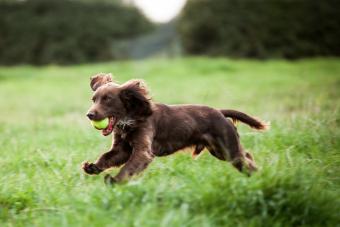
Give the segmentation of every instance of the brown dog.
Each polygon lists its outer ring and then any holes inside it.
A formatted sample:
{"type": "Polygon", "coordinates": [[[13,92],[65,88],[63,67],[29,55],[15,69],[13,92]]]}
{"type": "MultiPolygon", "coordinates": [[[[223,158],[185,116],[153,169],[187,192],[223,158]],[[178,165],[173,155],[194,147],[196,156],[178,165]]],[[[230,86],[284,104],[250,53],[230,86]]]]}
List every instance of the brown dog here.
{"type": "Polygon", "coordinates": [[[125,164],[114,178],[108,175],[104,178],[107,183],[121,182],[144,170],[155,156],[165,156],[187,147],[194,147],[193,155],[198,155],[205,147],[215,157],[221,160],[229,161],[240,171],[253,172],[256,168],[256,164],[250,153],[244,151],[240,143],[237,131],[234,125],[227,117],[246,123],[251,127],[260,130],[265,130],[268,126],[260,121],[241,112],[233,110],[219,110],[200,105],[167,105],[153,102],[147,96],[149,92],[141,80],[131,80],[121,85],[112,82],[111,74],[98,74],[91,78],[91,87],[94,92],[92,105],[87,114],[88,118],[92,120],[110,119],[108,127],[101,132],[106,136],[114,132],[113,144],[110,150],[99,157],[95,163],[84,162],[83,167],[84,171],[89,174],[98,174],[107,169],[125,164]]]}

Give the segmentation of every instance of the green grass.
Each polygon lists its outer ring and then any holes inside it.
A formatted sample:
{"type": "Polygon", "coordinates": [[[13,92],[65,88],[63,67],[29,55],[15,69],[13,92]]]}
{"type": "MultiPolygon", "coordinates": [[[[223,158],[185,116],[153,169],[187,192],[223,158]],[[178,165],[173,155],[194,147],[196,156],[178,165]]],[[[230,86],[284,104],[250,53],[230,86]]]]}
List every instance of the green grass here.
{"type": "Polygon", "coordinates": [[[318,59],[290,62],[281,60],[261,61],[196,58],[109,63],[63,67],[54,66],[40,67],[23,66],[17,67],[0,67],[0,226],[219,226],[339,226],[340,196],[340,114],[340,59],[318,59]],[[110,138],[104,138],[87,121],[85,114],[90,104],[89,76],[98,72],[112,72],[120,83],[132,78],[145,79],[155,100],[166,103],[198,103],[218,107],[238,109],[271,122],[271,130],[264,133],[255,132],[243,125],[238,126],[243,146],[252,151],[261,170],[249,178],[239,173],[228,163],[219,161],[205,152],[198,160],[192,160],[189,152],[181,152],[165,158],[156,158],[148,169],[128,183],[111,188],[104,185],[102,176],[85,176],[79,167],[84,160],[93,161],[110,147],[110,138]]]}

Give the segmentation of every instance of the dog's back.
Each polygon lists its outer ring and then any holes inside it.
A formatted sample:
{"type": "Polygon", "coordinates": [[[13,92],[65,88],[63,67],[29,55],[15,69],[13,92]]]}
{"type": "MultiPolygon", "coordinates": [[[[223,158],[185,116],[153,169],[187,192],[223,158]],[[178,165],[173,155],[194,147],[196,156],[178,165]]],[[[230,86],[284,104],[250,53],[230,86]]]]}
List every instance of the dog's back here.
{"type": "Polygon", "coordinates": [[[175,105],[155,104],[152,117],[151,116],[155,132],[155,136],[153,144],[153,152],[158,156],[168,155],[176,151],[189,146],[196,146],[199,144],[207,145],[206,135],[211,135],[219,129],[219,126],[226,124],[227,120],[220,111],[207,106],[199,105],[175,105]]]}

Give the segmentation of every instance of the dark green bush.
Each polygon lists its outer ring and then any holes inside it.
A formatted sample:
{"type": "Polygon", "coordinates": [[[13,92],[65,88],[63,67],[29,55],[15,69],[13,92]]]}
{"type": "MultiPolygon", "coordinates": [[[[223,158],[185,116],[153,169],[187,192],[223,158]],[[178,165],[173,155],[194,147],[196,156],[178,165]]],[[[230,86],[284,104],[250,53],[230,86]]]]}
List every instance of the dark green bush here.
{"type": "Polygon", "coordinates": [[[50,63],[65,64],[113,59],[112,43],[116,40],[133,37],[150,29],[151,25],[139,11],[135,8],[125,6],[117,3],[111,4],[100,2],[94,3],[63,0],[26,0],[28,1],[0,2],[0,64],[15,64],[19,63],[42,64],[50,63]]]}
{"type": "Polygon", "coordinates": [[[192,54],[224,55],[239,57],[253,57],[260,58],[275,57],[296,58],[310,56],[340,56],[340,1],[334,0],[324,0],[320,1],[308,0],[215,0],[189,0],[187,4],[184,8],[178,22],[178,26],[184,49],[187,53],[192,54]]]}

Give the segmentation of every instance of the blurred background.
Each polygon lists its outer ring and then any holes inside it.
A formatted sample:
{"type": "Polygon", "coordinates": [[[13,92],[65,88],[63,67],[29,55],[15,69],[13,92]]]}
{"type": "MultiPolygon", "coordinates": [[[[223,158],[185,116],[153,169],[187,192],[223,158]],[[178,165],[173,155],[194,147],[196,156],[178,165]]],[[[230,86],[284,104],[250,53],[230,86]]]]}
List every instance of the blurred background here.
{"type": "Polygon", "coordinates": [[[340,3],[336,0],[313,1],[309,0],[198,0],[174,0],[168,1],[146,0],[100,0],[96,1],[84,0],[0,0],[0,64],[10,65],[19,64],[69,64],[115,60],[120,59],[138,59],[152,57],[176,57],[186,55],[198,55],[221,56],[255,58],[265,59],[270,58],[283,58],[294,59],[303,57],[326,56],[340,56],[340,3]]]}

